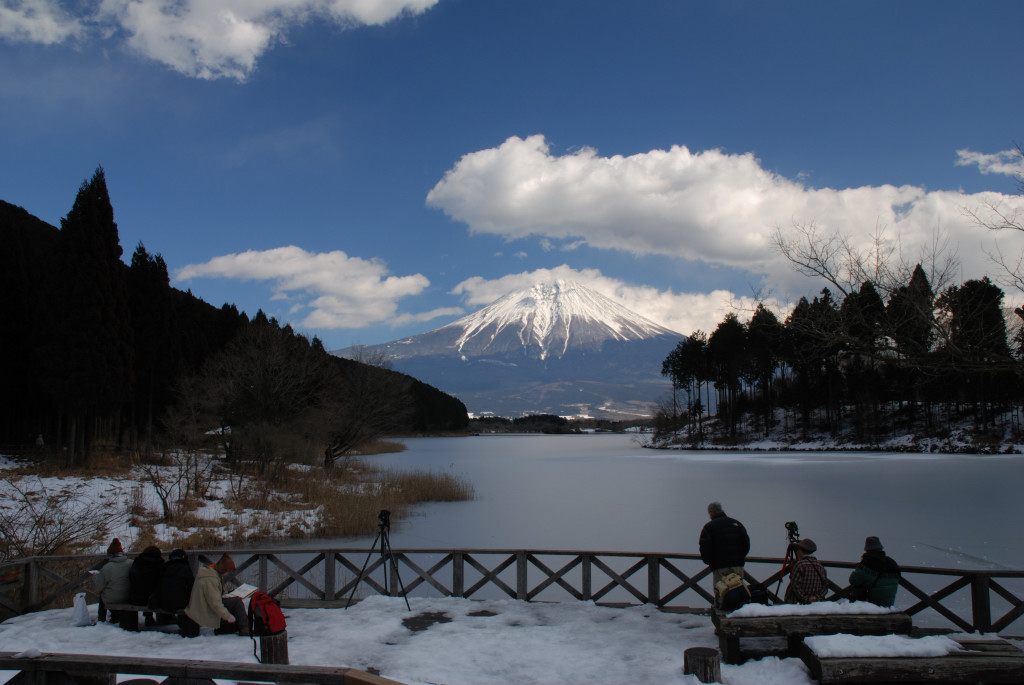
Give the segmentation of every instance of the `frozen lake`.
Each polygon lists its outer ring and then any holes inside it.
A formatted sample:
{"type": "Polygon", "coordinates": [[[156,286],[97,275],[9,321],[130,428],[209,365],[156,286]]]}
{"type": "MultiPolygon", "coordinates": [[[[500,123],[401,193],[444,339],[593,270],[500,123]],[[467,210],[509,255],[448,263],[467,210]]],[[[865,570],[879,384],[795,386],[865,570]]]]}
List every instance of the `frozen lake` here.
{"type": "Polygon", "coordinates": [[[1017,526],[1024,518],[1020,455],[933,455],[859,452],[819,452],[660,451],[641,448],[633,436],[589,434],[561,436],[515,435],[406,439],[407,451],[370,458],[381,465],[446,471],[469,479],[477,490],[474,501],[426,505],[393,526],[390,537],[392,548],[494,548],[695,553],[708,501],[720,500],[728,514],[742,521],[750,533],[753,556],[783,556],[786,546],[785,521],[797,521],[802,535],[816,540],[821,560],[859,560],[866,535],[879,535],[889,554],[902,564],[975,569],[1024,569],[1024,549],[1017,526]]]}

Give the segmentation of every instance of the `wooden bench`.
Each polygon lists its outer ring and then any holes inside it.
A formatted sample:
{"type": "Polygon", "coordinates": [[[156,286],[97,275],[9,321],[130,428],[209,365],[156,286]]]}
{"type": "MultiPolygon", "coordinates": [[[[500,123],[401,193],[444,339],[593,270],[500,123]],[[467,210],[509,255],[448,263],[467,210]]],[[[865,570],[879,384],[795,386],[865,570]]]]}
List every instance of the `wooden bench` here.
{"type": "Polygon", "coordinates": [[[783,615],[735,617],[714,608],[711,615],[718,637],[723,659],[727,664],[741,664],[744,660],[740,652],[740,639],[751,637],[785,637],[787,641],[786,654],[790,656],[798,656],[803,638],[812,635],[828,635],[842,633],[857,635],[909,634],[912,627],[911,617],[904,613],[834,614],[783,615]]]}
{"type": "Polygon", "coordinates": [[[800,655],[814,679],[825,685],[836,683],[927,682],[998,684],[1019,684],[1024,681],[1024,652],[1004,640],[966,637],[953,638],[966,651],[931,657],[916,656],[866,657],[819,657],[807,643],[801,646],[800,655]]]}
{"type": "Polygon", "coordinates": [[[139,605],[124,603],[118,603],[116,604],[110,604],[105,607],[108,611],[114,611],[118,612],[118,624],[122,629],[135,632],[140,631],[139,622],[139,613],[151,613],[159,615],[168,615],[177,617],[185,613],[181,610],[172,611],[160,609],[153,609],[146,605],[139,605]]]}

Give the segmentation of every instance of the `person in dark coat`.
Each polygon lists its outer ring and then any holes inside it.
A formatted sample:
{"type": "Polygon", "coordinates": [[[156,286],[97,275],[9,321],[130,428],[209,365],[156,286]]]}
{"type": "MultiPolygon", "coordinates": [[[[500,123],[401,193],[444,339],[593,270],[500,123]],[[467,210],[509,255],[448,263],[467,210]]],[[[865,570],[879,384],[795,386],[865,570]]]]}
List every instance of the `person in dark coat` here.
{"type": "MultiPolygon", "coordinates": [[[[164,560],[158,547],[148,546],[134,560],[129,571],[129,586],[128,600],[129,604],[144,605],[154,609],[155,595],[164,564],[164,560]]],[[[144,612],[145,625],[154,625],[155,621],[152,612],[144,612]]]]}
{"type": "Polygon", "coordinates": [[[185,608],[189,600],[194,582],[194,576],[188,561],[185,551],[181,549],[175,549],[171,553],[167,562],[164,566],[157,586],[156,597],[157,608],[168,611],[177,611],[185,608]]]}
{"type": "Polygon", "coordinates": [[[746,530],[740,522],[726,515],[720,503],[716,501],[710,503],[707,508],[710,520],[703,528],[699,537],[699,547],[701,558],[713,571],[712,578],[714,588],[725,577],[734,573],[743,578],[745,560],[750,548],[750,541],[746,530]]]}
{"type": "Polygon", "coordinates": [[[855,600],[866,600],[880,606],[890,607],[894,604],[900,580],[900,570],[898,564],[884,553],[884,549],[877,536],[868,536],[865,542],[864,553],[859,564],[851,573],[849,581],[852,589],[851,598],[855,600]]]}

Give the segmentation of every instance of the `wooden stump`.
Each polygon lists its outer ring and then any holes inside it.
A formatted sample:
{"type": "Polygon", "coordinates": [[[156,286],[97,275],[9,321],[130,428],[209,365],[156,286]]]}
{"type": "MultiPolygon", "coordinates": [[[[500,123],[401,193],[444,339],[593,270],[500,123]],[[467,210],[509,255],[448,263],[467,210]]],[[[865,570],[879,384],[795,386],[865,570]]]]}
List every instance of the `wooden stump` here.
{"type": "Polygon", "coordinates": [[[695,675],[701,683],[721,682],[720,660],[718,650],[707,647],[694,647],[684,650],[684,658],[683,673],[695,675]]]}
{"type": "Polygon", "coordinates": [[[285,630],[277,634],[266,636],[260,636],[260,662],[266,664],[289,664],[288,645],[287,631],[285,630]]]}

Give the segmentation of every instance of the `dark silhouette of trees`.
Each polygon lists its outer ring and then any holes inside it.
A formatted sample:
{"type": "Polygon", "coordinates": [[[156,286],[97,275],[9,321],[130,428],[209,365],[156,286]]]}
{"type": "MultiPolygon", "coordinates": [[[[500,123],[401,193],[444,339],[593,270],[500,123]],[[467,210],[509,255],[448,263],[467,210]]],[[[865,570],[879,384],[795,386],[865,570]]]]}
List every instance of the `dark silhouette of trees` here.
{"type": "MultiPolygon", "coordinates": [[[[875,443],[894,431],[931,432],[945,428],[933,420],[936,406],[947,419],[965,410],[971,412],[978,428],[992,427],[1000,413],[1021,404],[1021,355],[1010,347],[1002,291],[987,278],[950,286],[936,297],[922,266],[914,267],[907,282],[894,286],[885,304],[875,284],[868,280],[836,302],[828,287],[810,301],[802,297],[782,324],[764,305],[758,307],[745,326],[734,313],[727,314],[706,342],[700,332],[679,342],[663,362],[663,374],[691,397],[701,378],[714,380],[719,391],[717,417],[722,431],[735,437],[746,413],[753,411],[761,420],[755,423],[766,436],[773,427],[777,411],[805,436],[825,430],[835,437],[845,432],[860,443],[875,443]]],[[[656,425],[663,435],[671,422],[659,416],[656,425]]]]}
{"type": "Polygon", "coordinates": [[[218,435],[230,460],[256,463],[263,471],[285,460],[311,454],[330,463],[383,434],[466,430],[469,421],[462,402],[406,375],[329,355],[317,338],[310,340],[260,313],[251,321],[231,303],[218,308],[171,286],[163,258],[138,244],[128,266],[121,261],[122,251],[103,169],[99,167],[91,179],[83,183],[59,230],[0,200],[0,313],[5,327],[0,340],[0,445],[13,449],[35,445],[36,435],[43,435],[46,448],[67,464],[84,464],[99,443],[105,449],[146,456],[155,446],[163,455],[182,450],[191,454],[215,448],[218,435]]]}

